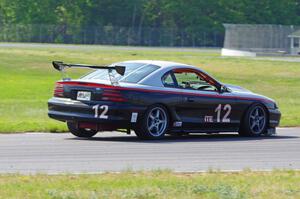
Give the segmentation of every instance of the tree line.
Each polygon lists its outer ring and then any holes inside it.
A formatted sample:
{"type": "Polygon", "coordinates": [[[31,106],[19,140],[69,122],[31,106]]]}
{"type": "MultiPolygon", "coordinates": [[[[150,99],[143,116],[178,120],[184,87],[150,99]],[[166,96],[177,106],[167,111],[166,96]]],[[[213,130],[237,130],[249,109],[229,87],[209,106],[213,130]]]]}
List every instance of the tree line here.
{"type": "Polygon", "coordinates": [[[31,24],[58,25],[62,27],[62,31],[67,31],[70,26],[78,28],[82,28],[100,26],[114,26],[132,28],[137,29],[137,33],[142,27],[161,28],[166,28],[174,30],[181,30],[194,35],[213,32],[224,32],[223,23],[254,24],[269,24],[300,25],[300,4],[299,0],[24,0],[0,0],[0,27],[11,24],[31,24]]]}

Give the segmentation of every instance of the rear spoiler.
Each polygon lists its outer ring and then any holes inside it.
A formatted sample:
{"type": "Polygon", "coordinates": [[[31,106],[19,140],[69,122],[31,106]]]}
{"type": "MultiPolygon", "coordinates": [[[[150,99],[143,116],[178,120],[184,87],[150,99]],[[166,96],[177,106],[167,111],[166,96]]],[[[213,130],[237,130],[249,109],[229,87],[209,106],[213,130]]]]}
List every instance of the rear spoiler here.
{"type": "Polygon", "coordinates": [[[64,63],[61,61],[53,61],[52,63],[55,69],[59,71],[63,71],[66,67],[73,67],[88,68],[99,69],[116,70],[117,73],[123,76],[125,73],[126,66],[100,66],[92,65],[76,64],[68,64],[64,63]]]}
{"type": "MultiPolygon", "coordinates": [[[[93,65],[75,64],[68,64],[61,61],[53,61],[52,64],[55,69],[63,73],[64,74],[65,72],[65,68],[69,68],[73,67],[84,68],[103,69],[109,70],[108,71],[109,77],[112,84],[117,84],[117,81],[114,81],[114,77],[112,73],[112,70],[114,70],[119,74],[122,76],[125,74],[126,67],[124,66],[99,66],[93,65]]],[[[63,78],[64,80],[70,78],[63,78]]]]}

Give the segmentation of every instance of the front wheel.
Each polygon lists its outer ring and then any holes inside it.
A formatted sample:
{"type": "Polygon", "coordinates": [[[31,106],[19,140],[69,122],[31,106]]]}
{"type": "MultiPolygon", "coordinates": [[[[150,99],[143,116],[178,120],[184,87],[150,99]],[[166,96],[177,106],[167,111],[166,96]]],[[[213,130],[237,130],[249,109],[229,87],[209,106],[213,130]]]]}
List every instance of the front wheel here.
{"type": "Polygon", "coordinates": [[[154,105],[148,108],[148,109],[138,124],[137,128],[135,130],[136,135],[140,138],[143,139],[158,139],[162,138],[165,134],[168,128],[169,124],[169,117],[166,108],[160,105],[154,105]]]}
{"type": "Polygon", "coordinates": [[[97,131],[90,129],[86,129],[78,128],[76,124],[76,123],[71,122],[67,122],[67,125],[69,130],[74,136],[86,138],[92,137],[97,134],[97,131]]]}
{"type": "Polygon", "coordinates": [[[254,104],[248,109],[242,122],[241,123],[239,134],[243,136],[258,136],[266,132],[267,124],[267,113],[265,109],[262,105],[258,104],[254,104]]]}

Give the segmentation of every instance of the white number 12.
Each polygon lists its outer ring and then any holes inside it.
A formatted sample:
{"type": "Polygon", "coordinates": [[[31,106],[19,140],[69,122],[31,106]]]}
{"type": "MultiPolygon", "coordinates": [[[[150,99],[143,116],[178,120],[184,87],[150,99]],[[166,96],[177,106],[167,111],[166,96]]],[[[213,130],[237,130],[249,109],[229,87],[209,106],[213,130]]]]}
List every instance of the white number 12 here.
{"type": "Polygon", "coordinates": [[[102,106],[98,105],[94,105],[92,108],[95,110],[95,114],[94,117],[97,118],[99,117],[101,119],[108,119],[108,115],[106,115],[108,111],[108,106],[106,105],[100,105],[102,106]],[[102,110],[103,110],[99,116],[99,109],[102,110]]]}
{"type": "MultiPolygon", "coordinates": [[[[230,104],[226,104],[223,108],[224,112],[225,110],[226,112],[223,118],[222,117],[222,122],[227,123],[231,122],[230,121],[229,115],[230,115],[231,110],[231,106],[230,104]]],[[[217,122],[221,122],[221,118],[222,104],[219,104],[215,110],[216,113],[217,111],[217,122]]]]}

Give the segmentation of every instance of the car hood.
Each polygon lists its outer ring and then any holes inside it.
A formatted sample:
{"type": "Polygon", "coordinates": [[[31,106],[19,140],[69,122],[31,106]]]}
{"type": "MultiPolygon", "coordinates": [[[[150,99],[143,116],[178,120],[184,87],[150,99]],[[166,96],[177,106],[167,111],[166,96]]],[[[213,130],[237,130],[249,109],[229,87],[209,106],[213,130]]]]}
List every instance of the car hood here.
{"type": "Polygon", "coordinates": [[[224,85],[232,91],[234,92],[238,92],[251,93],[253,93],[251,91],[242,87],[234,85],[228,84],[226,84],[224,85]]]}
{"type": "Polygon", "coordinates": [[[231,90],[231,92],[237,94],[238,96],[253,97],[254,97],[266,100],[270,102],[275,103],[275,100],[260,94],[254,93],[251,91],[242,87],[234,85],[229,84],[225,84],[225,86],[231,90]]]}

